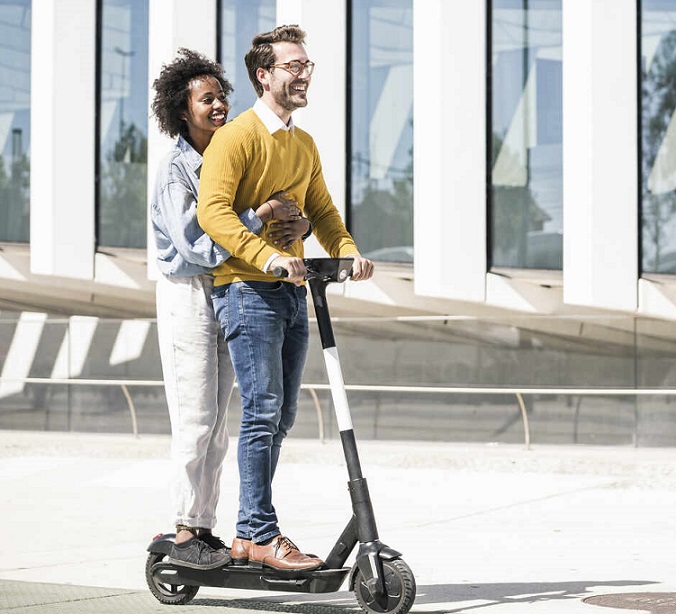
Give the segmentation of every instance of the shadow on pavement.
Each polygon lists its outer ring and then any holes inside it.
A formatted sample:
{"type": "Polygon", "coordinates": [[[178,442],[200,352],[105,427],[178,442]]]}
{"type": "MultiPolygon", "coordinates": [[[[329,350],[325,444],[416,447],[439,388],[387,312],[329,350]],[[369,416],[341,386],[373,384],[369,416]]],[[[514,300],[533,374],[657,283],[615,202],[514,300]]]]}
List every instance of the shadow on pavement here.
{"type": "MultiPolygon", "coordinates": [[[[594,593],[593,587],[622,587],[647,585],[657,583],[649,580],[597,580],[599,581],[477,584],[451,584],[418,586],[413,611],[417,614],[450,614],[454,612],[466,612],[506,604],[531,604],[551,601],[581,599],[594,593]]],[[[242,610],[285,612],[291,614],[349,614],[361,612],[352,593],[347,591],[328,594],[300,594],[242,599],[195,598],[190,605],[236,608],[242,610]]],[[[670,614],[676,610],[655,610],[655,614],[670,614]]]]}
{"type": "MultiPolygon", "coordinates": [[[[451,584],[419,586],[412,614],[449,614],[474,611],[489,612],[491,607],[514,603],[525,611],[527,606],[539,604],[540,612],[547,603],[563,600],[583,601],[593,605],[627,609],[649,610],[653,614],[673,614],[676,610],[676,593],[619,593],[593,596],[594,589],[650,585],[653,581],[622,580],[565,582],[472,584],[451,584]]],[[[173,607],[160,604],[146,591],[9,581],[2,580],[0,584],[0,611],[15,614],[65,614],[90,614],[94,612],[114,612],[118,614],[165,614],[173,607]]],[[[343,591],[326,594],[273,594],[263,597],[259,595],[248,598],[197,597],[188,604],[175,610],[185,614],[209,612],[214,608],[225,608],[231,614],[251,612],[279,612],[291,614],[363,614],[352,592],[343,591]]]]}

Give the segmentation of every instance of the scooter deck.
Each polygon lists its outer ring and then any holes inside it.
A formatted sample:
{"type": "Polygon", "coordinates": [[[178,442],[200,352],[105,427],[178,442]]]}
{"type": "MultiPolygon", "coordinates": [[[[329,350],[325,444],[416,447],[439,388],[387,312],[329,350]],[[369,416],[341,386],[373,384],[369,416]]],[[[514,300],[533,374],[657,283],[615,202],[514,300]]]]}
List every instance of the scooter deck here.
{"type": "Polygon", "coordinates": [[[211,570],[200,570],[179,566],[166,562],[159,562],[152,566],[152,576],[162,583],[173,585],[201,586],[296,592],[313,593],[337,592],[351,568],[317,570],[309,572],[304,572],[302,576],[287,574],[283,575],[270,569],[231,565],[211,570]]]}

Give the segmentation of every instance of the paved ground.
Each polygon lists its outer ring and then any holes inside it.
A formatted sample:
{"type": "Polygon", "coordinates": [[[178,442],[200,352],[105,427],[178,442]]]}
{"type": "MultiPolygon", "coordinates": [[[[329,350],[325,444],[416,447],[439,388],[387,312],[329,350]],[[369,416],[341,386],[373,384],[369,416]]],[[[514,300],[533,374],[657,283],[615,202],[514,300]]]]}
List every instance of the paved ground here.
{"type": "MultiPolygon", "coordinates": [[[[418,593],[413,613],[559,614],[589,614],[619,611],[676,613],[676,450],[627,448],[508,446],[366,442],[361,444],[362,465],[370,486],[382,540],[403,552],[417,579],[418,593]]],[[[148,593],[144,578],[145,548],[155,533],[171,531],[168,509],[168,438],[0,431],[0,613],[167,612],[172,608],[160,604],[148,593]]],[[[304,550],[326,554],[350,515],[345,472],[339,444],[292,439],[287,442],[275,485],[275,499],[283,530],[304,550]]],[[[202,588],[193,602],[176,612],[212,612],[217,605],[231,611],[345,614],[360,611],[349,591],[325,595],[286,594],[202,588]]],[[[230,452],[223,476],[219,534],[231,539],[236,503],[236,465],[230,452]]]]}

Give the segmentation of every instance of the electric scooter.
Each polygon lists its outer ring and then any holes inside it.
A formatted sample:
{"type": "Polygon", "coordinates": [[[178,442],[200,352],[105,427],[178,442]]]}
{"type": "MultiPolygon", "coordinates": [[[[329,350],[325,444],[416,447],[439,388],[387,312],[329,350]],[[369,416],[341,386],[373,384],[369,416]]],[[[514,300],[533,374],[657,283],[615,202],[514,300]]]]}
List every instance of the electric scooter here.
{"type": "MultiPolygon", "coordinates": [[[[347,576],[349,590],[353,591],[360,606],[368,614],[406,614],[413,605],[416,589],[414,574],[398,552],[380,541],[366,480],[362,473],[352,422],[326,298],[326,286],[331,283],[343,283],[351,274],[352,258],[312,258],[304,260],[315,310],[326,367],[349,478],[348,484],[353,514],[321,568],[313,571],[281,572],[271,569],[230,564],[213,570],[197,570],[168,563],[168,558],[176,534],[160,534],[147,547],[146,579],[151,592],[161,602],[167,604],[186,604],[192,600],[201,586],[313,593],[338,592],[347,576]],[[358,550],[352,569],[344,564],[358,543],[358,550]]],[[[286,275],[286,270],[277,267],[274,272],[279,278],[286,275]]]]}

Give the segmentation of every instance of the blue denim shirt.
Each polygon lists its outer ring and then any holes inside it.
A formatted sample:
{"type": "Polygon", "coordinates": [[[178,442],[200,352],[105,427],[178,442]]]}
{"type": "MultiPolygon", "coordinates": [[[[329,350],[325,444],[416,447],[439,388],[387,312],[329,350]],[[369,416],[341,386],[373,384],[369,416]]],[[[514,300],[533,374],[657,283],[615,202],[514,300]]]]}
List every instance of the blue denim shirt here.
{"type": "MultiPolygon", "coordinates": [[[[198,224],[196,214],[199,179],[202,163],[202,156],[180,135],[175,145],[159,166],[151,206],[151,217],[155,241],[157,248],[157,262],[160,270],[164,275],[190,276],[208,273],[215,267],[224,262],[231,254],[205,234],[198,224]]],[[[260,234],[263,224],[252,209],[248,209],[239,216],[243,224],[253,233],[260,234]]]]}

